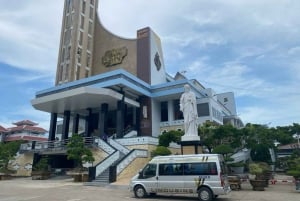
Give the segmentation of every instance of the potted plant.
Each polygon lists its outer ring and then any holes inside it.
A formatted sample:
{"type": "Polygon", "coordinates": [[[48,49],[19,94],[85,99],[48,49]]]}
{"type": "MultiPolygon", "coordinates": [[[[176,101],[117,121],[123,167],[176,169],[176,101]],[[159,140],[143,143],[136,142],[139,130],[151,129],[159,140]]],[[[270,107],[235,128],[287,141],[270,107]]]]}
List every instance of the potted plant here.
{"type": "Polygon", "coordinates": [[[249,172],[250,174],[255,176],[255,178],[251,178],[250,176],[250,183],[255,191],[262,191],[266,190],[263,188],[266,187],[266,180],[264,176],[264,169],[262,164],[258,163],[252,163],[250,164],[249,165],[249,172]]]}
{"type": "Polygon", "coordinates": [[[295,157],[297,158],[293,158],[289,160],[288,161],[288,168],[289,168],[287,172],[287,174],[294,177],[296,186],[296,190],[300,190],[300,157],[295,157]]]}
{"type": "Polygon", "coordinates": [[[67,172],[67,174],[73,176],[75,182],[78,182],[87,181],[88,177],[88,169],[83,167],[83,163],[87,162],[90,163],[94,161],[95,160],[90,149],[85,146],[84,142],[84,138],[78,134],[73,134],[71,138],[69,138],[69,141],[67,145],[67,158],[70,160],[74,160],[75,166],[75,168],[71,171],[67,172]]]}
{"type": "Polygon", "coordinates": [[[32,180],[45,180],[50,178],[51,173],[48,168],[48,158],[46,157],[42,157],[33,167],[31,174],[32,178],[32,180]]]}

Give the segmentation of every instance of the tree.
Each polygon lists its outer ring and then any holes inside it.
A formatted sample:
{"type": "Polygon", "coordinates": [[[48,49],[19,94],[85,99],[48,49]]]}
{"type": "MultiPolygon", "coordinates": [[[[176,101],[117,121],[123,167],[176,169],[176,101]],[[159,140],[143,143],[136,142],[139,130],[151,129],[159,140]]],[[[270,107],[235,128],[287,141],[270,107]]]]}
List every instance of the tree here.
{"type": "Polygon", "coordinates": [[[9,172],[8,165],[9,161],[12,160],[18,151],[21,143],[23,142],[21,141],[12,141],[14,142],[2,143],[0,145],[0,172],[9,172]]]}
{"type": "Polygon", "coordinates": [[[213,153],[222,154],[226,160],[228,158],[228,154],[233,153],[234,151],[230,145],[223,144],[221,145],[216,146],[213,150],[213,153]]]}
{"type": "Polygon", "coordinates": [[[181,135],[182,137],[183,133],[184,132],[180,131],[170,130],[172,131],[165,132],[161,135],[159,137],[159,146],[169,147],[169,143],[173,142],[177,143],[178,142],[181,140],[181,135]]]}
{"type": "Polygon", "coordinates": [[[69,138],[69,141],[67,145],[67,158],[75,161],[75,163],[76,167],[82,169],[83,167],[83,163],[88,162],[92,162],[95,160],[90,149],[85,146],[84,142],[84,138],[78,134],[73,134],[71,138],[69,138]]]}
{"type": "Polygon", "coordinates": [[[161,155],[161,156],[166,155],[170,155],[171,153],[171,152],[167,147],[163,146],[158,146],[156,149],[151,152],[151,156],[153,157],[161,155]]]}

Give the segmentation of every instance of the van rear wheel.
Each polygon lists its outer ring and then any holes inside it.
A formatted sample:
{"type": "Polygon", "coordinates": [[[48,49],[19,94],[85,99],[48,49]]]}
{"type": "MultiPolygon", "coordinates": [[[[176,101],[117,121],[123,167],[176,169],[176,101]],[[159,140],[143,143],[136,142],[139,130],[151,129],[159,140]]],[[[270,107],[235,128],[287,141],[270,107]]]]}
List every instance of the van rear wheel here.
{"type": "Polygon", "coordinates": [[[144,186],[139,185],[134,188],[134,193],[136,198],[144,198],[146,196],[146,192],[144,188],[142,187],[144,186]]]}
{"type": "Polygon", "coordinates": [[[200,201],[212,201],[212,197],[213,197],[212,193],[210,189],[206,187],[201,187],[198,191],[198,197],[200,201]]]}

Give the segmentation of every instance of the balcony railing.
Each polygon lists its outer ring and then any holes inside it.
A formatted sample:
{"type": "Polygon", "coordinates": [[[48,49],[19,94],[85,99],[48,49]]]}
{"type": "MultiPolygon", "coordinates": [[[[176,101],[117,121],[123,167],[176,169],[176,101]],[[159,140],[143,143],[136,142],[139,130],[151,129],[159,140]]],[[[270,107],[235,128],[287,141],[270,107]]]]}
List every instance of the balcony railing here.
{"type": "MultiPolygon", "coordinates": [[[[62,151],[66,150],[67,146],[69,140],[67,138],[66,140],[62,140],[56,141],[58,140],[53,141],[37,142],[34,141],[22,144],[21,144],[20,148],[20,152],[35,152],[54,151],[62,151]]],[[[84,137],[84,140],[85,146],[91,146],[95,145],[95,141],[94,138],[90,137],[84,137]]]]}

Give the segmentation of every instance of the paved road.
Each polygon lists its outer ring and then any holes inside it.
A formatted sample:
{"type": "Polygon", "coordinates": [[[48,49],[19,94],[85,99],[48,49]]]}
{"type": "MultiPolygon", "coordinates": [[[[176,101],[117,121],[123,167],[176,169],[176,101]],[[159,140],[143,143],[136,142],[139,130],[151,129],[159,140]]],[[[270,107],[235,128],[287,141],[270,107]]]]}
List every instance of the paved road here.
{"type": "MultiPolygon", "coordinates": [[[[66,179],[35,180],[31,180],[31,178],[19,178],[17,179],[0,181],[0,201],[137,201],[138,199],[134,198],[132,193],[130,193],[125,185],[112,185],[104,187],[94,186],[85,186],[81,183],[75,183],[70,179],[66,179]]],[[[253,191],[247,181],[242,184],[242,190],[238,191],[233,191],[228,195],[219,197],[216,201],[293,201],[300,200],[300,192],[296,192],[293,183],[290,183],[271,185],[264,191],[253,191]]],[[[180,196],[164,195],[162,196],[158,196],[151,198],[141,199],[144,201],[156,201],[160,200],[167,201],[176,201],[197,200],[196,195],[188,196],[180,196]]]]}

